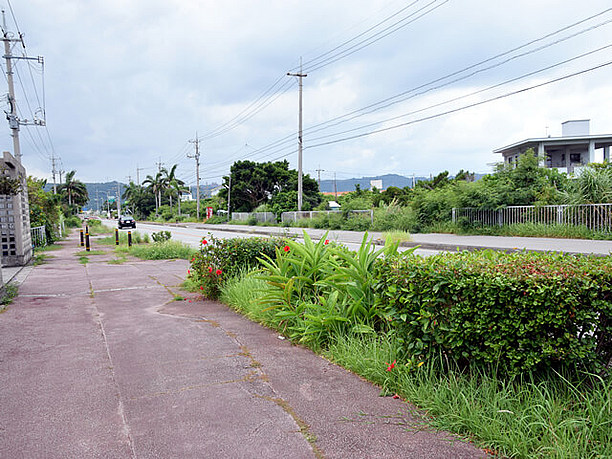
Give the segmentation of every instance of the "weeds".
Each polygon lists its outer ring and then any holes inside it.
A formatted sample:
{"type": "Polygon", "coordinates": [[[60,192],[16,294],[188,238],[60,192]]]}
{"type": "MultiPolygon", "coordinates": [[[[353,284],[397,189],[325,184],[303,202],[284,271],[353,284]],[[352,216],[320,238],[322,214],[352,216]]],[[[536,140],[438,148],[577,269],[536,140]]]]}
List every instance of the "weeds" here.
{"type": "Polygon", "coordinates": [[[7,306],[11,304],[13,300],[18,294],[18,285],[13,283],[7,283],[2,290],[0,302],[0,312],[4,312],[7,306]]]}
{"type": "Polygon", "coordinates": [[[114,250],[118,253],[127,253],[138,258],[149,260],[176,259],[184,259],[188,260],[192,258],[197,251],[184,243],[173,241],[167,241],[165,242],[150,244],[135,245],[131,247],[118,247],[114,250]]]}

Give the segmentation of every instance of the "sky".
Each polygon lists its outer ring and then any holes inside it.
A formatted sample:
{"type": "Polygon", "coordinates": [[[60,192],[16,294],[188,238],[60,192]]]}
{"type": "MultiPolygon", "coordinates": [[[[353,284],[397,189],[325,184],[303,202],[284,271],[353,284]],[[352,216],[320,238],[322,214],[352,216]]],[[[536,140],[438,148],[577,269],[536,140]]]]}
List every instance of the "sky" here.
{"type": "MultiPolygon", "coordinates": [[[[13,59],[17,108],[21,119],[45,118],[46,126],[23,125],[20,132],[22,162],[28,174],[51,181],[52,157],[61,171],[77,171],[75,177],[85,182],[136,181],[177,164],[177,176],[192,186],[196,181],[195,138],[199,141],[201,183],[220,183],[235,160],[267,161],[286,160],[297,169],[299,79],[286,73],[303,73],[303,169],[313,177],[344,179],[392,173],[425,176],[448,170],[452,175],[462,169],[487,174],[501,158],[491,151],[527,138],[561,135],[561,122],[574,119],[590,119],[591,134],[612,134],[612,9],[609,0],[566,1],[550,0],[367,0],[269,0],[263,1],[223,0],[0,0],[6,12],[6,31],[23,36],[26,56],[44,58],[44,68],[35,60],[13,59]]],[[[8,121],[0,124],[0,140],[3,151],[13,151],[8,121]]],[[[0,103],[7,109],[7,79],[0,79],[0,103]]],[[[23,57],[23,45],[13,42],[12,54],[23,57]]]]}

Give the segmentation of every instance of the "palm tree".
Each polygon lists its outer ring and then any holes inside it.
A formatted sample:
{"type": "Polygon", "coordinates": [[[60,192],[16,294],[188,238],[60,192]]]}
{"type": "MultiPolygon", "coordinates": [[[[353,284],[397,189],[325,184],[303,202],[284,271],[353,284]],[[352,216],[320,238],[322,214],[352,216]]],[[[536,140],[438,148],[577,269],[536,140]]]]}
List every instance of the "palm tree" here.
{"type": "Polygon", "coordinates": [[[88,194],[86,186],[81,181],[74,179],[76,171],[74,170],[67,173],[65,183],[61,184],[58,189],[59,193],[67,198],[68,207],[72,207],[73,204],[84,205],[88,200],[88,194]]]}
{"type": "Polygon", "coordinates": [[[155,212],[157,216],[159,208],[161,205],[161,194],[162,190],[166,187],[166,182],[167,172],[163,167],[154,177],[147,175],[146,179],[142,183],[143,185],[147,185],[147,188],[151,189],[151,190],[155,196],[155,212]]]}

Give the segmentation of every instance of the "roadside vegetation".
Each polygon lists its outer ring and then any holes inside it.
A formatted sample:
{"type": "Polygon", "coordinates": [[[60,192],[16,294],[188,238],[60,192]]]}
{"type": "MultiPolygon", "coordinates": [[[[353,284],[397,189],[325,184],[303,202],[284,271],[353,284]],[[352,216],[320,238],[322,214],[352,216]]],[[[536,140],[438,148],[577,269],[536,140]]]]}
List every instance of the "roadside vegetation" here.
{"type": "Polygon", "coordinates": [[[218,298],[246,316],[278,331],[294,343],[306,346],[381,386],[381,396],[398,395],[421,408],[423,424],[450,431],[472,440],[503,457],[612,457],[612,379],[609,374],[612,355],[612,260],[608,257],[583,257],[530,253],[501,254],[489,251],[420,257],[408,252],[400,253],[392,242],[377,251],[365,237],[360,249],[354,253],[325,239],[315,242],[304,235],[304,243],[283,239],[236,239],[231,242],[205,238],[199,253],[193,257],[186,286],[208,298],[218,298]]]}
{"type": "MultiPolygon", "coordinates": [[[[539,167],[544,158],[538,158],[531,149],[519,158],[516,165],[497,164],[493,173],[476,180],[473,173],[462,171],[452,178],[446,170],[429,180],[418,181],[414,187],[388,187],[384,190],[362,190],[359,186],[352,192],[334,197],[319,193],[316,181],[307,175],[304,176],[303,210],[330,211],[329,202],[335,200],[341,205],[340,211],[294,222],[280,222],[281,212],[297,210],[296,171],[289,169],[286,161],[258,163],[243,160],[234,163],[218,195],[201,201],[200,221],[205,220],[205,208],[212,207],[213,215],[206,223],[227,223],[228,191],[231,176],[232,188],[229,205],[232,212],[267,212],[274,221],[260,222],[252,215],[246,219],[228,223],[239,225],[279,225],[328,229],[384,232],[397,231],[411,233],[436,232],[514,236],[539,236],[565,238],[612,239],[612,233],[591,231],[587,228],[558,225],[515,224],[508,226],[486,226],[461,219],[452,223],[452,209],[467,207],[482,210],[498,210],[510,206],[579,205],[612,202],[612,167],[610,163],[587,165],[575,176],[569,176],[554,169],[539,167]]],[[[139,219],[162,222],[196,221],[196,202],[180,202],[179,195],[188,189],[175,175],[176,165],[169,170],[163,169],[154,176],[148,176],[141,185],[130,183],[125,192],[126,207],[139,219]]]]}

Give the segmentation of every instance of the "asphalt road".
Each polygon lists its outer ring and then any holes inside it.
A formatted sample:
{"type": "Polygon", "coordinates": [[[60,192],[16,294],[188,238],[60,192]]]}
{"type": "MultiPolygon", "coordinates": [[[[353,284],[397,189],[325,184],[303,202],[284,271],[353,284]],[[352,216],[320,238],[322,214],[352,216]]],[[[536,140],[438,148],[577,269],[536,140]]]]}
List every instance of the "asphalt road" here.
{"type": "MultiPolygon", "coordinates": [[[[220,227],[224,229],[218,229],[217,225],[205,225],[187,224],[178,226],[174,225],[154,224],[137,222],[137,227],[135,231],[145,234],[150,234],[161,231],[170,231],[172,234],[172,239],[183,242],[195,248],[199,248],[201,239],[210,233],[216,238],[235,238],[239,237],[243,238],[263,235],[263,233],[252,233],[252,227],[245,227],[232,225],[220,227]],[[231,231],[226,230],[227,227],[231,231]]],[[[357,250],[360,246],[360,242],[363,237],[363,233],[357,233],[352,237],[348,238],[341,232],[329,232],[328,238],[343,244],[352,250],[357,250]]],[[[417,249],[415,253],[425,256],[434,254],[439,252],[439,250],[424,249],[417,249]]],[[[106,226],[112,227],[116,226],[116,222],[109,220],[102,220],[106,226]]],[[[318,239],[324,233],[314,232],[312,238],[318,239]]],[[[272,234],[282,234],[281,228],[272,228],[272,230],[277,230],[272,234]]],[[[265,231],[266,227],[254,227],[265,231]]],[[[294,233],[299,234],[299,230],[292,229],[294,233]]],[[[403,247],[399,250],[406,250],[408,247],[403,247]]],[[[128,231],[127,228],[121,231],[128,231]]]]}
{"type": "MultiPolygon", "coordinates": [[[[403,243],[401,249],[405,249],[417,246],[416,254],[427,256],[444,251],[487,249],[510,251],[524,250],[545,252],[549,251],[579,254],[591,254],[606,256],[612,254],[612,241],[601,241],[574,239],[563,239],[528,237],[470,236],[462,236],[451,234],[413,234],[410,241],[403,243]]],[[[302,234],[303,228],[290,228],[232,225],[208,225],[195,223],[175,224],[154,224],[137,222],[137,232],[150,233],[165,230],[170,231],[175,239],[197,247],[201,238],[210,232],[216,237],[222,238],[245,237],[260,235],[281,235],[289,233],[299,238],[302,234]]],[[[324,236],[330,239],[344,244],[353,250],[359,248],[364,232],[305,229],[312,238],[316,240],[324,236]]],[[[377,232],[370,232],[369,236],[374,240],[380,243],[384,242],[384,234],[377,232]]],[[[116,221],[105,221],[108,226],[116,226],[116,221]]]]}

